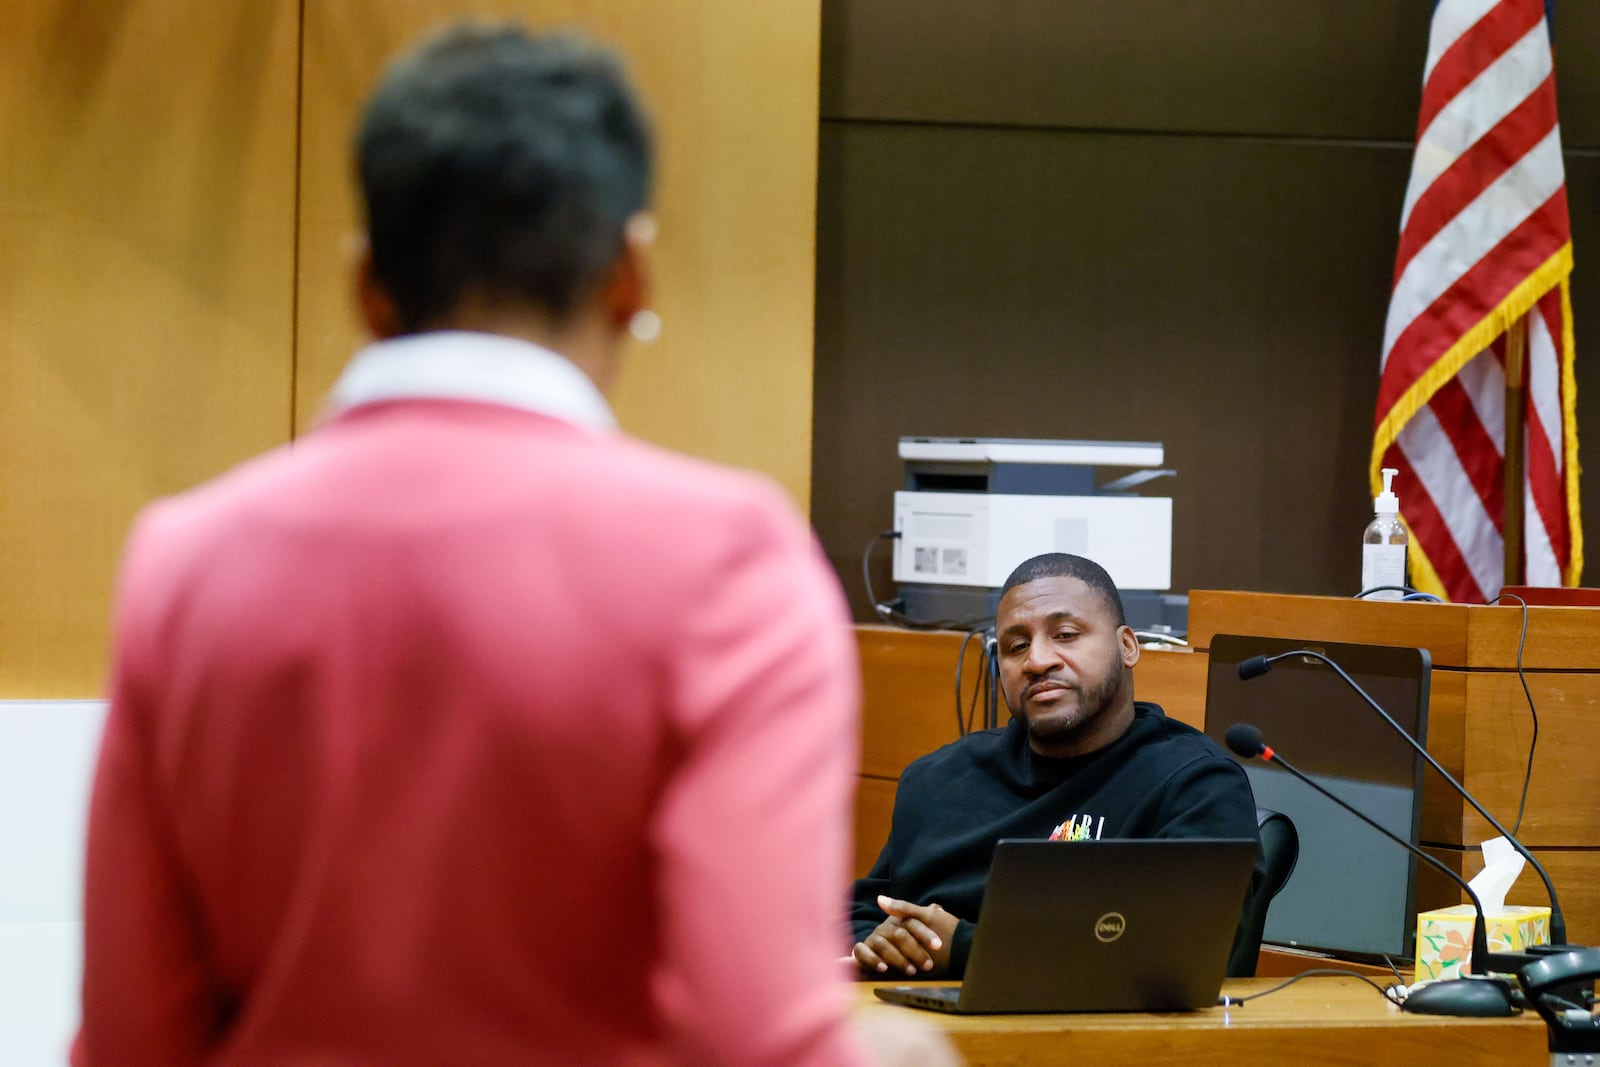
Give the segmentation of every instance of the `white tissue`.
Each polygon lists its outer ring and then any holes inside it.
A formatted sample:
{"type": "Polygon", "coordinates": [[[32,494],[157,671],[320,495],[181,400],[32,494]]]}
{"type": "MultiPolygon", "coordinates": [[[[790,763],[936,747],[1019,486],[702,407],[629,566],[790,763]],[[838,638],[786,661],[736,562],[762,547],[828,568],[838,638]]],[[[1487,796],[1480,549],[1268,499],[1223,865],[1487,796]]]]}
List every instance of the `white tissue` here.
{"type": "Polygon", "coordinates": [[[1503,910],[1506,896],[1521,873],[1526,862],[1505,837],[1496,837],[1482,842],[1481,847],[1485,863],[1484,870],[1468,882],[1472,889],[1478,895],[1485,913],[1490,914],[1503,910]]]}

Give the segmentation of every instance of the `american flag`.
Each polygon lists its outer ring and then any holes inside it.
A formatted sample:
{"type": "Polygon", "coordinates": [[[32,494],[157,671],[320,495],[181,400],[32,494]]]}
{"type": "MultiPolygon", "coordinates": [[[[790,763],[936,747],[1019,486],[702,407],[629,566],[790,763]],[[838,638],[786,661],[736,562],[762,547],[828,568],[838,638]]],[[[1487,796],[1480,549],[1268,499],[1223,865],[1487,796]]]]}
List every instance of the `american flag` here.
{"type": "Polygon", "coordinates": [[[1385,330],[1371,473],[1374,494],[1380,489],[1380,467],[1395,466],[1403,518],[1411,532],[1411,584],[1458,602],[1486,602],[1518,577],[1505,574],[1507,396],[1522,398],[1523,581],[1532,585],[1576,585],[1582,566],[1570,289],[1572,254],[1547,5],[1543,0],[1438,0],[1433,13],[1415,151],[1402,216],[1393,288],[1385,330]],[[1520,364],[1523,390],[1508,394],[1508,365],[1515,385],[1520,364]]]}

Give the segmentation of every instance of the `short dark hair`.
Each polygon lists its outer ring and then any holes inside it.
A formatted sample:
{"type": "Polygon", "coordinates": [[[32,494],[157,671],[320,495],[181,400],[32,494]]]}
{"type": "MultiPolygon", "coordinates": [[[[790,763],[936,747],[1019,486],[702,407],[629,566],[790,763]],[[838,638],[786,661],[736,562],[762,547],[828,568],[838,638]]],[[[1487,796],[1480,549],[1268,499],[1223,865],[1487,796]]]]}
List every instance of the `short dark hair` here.
{"type": "Polygon", "coordinates": [[[1111,610],[1117,627],[1127,624],[1122,598],[1108,572],[1097,563],[1082,556],[1064,553],[1048,553],[1035,556],[1018,565],[1007,578],[1001,590],[1001,597],[1014,588],[1045,577],[1065,577],[1076,578],[1098,592],[1111,610]]]}
{"type": "Polygon", "coordinates": [[[375,276],[396,304],[402,330],[413,332],[435,326],[469,295],[536,307],[564,321],[622,252],[625,223],[648,201],[652,152],[649,122],[614,54],[572,33],[533,36],[516,25],[460,21],[393,61],[366,106],[354,146],[375,276]]]}

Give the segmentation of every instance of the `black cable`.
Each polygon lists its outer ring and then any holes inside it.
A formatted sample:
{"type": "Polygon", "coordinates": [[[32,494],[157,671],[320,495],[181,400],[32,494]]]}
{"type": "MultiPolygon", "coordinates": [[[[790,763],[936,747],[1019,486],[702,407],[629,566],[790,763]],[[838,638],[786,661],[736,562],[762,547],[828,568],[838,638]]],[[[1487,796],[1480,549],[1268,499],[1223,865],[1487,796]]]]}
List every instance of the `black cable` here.
{"type": "MultiPolygon", "coordinates": [[[[1516,594],[1503,593],[1496,597],[1494,603],[1508,598],[1518,602],[1522,609],[1522,620],[1517,655],[1516,669],[1529,708],[1533,731],[1517,815],[1512,830],[1513,837],[1519,830],[1524,814],[1531,778],[1539,731],[1537,711],[1528,684],[1524,667],[1524,655],[1528,623],[1528,606],[1525,600],[1516,594]]],[[[1371,593],[1382,591],[1399,591],[1405,594],[1408,600],[1414,597],[1426,597],[1437,600],[1432,594],[1422,593],[1409,586],[1383,585],[1363,590],[1355,596],[1361,600],[1371,593]]]]}
{"type": "Polygon", "coordinates": [[[1001,699],[999,668],[998,643],[991,630],[985,637],[986,668],[989,686],[986,709],[986,721],[990,729],[999,728],[999,707],[1001,699]]]}
{"type": "Polygon", "coordinates": [[[979,705],[984,708],[984,728],[997,727],[998,681],[998,663],[995,654],[995,646],[990,631],[980,628],[967,631],[960,648],[956,679],[956,708],[958,732],[962,736],[972,732],[979,705]],[[964,700],[964,663],[968,645],[975,636],[981,639],[979,673],[970,701],[964,700]],[[966,703],[965,717],[963,717],[962,704],[966,703]]]}
{"type": "Polygon", "coordinates": [[[1548,1004],[1552,1004],[1564,1011],[1574,1011],[1586,1014],[1591,1014],[1591,1009],[1547,992],[1540,995],[1540,999],[1548,1004]]]}
{"type": "Polygon", "coordinates": [[[899,532],[892,530],[881,531],[872,539],[868,541],[862,556],[862,574],[865,591],[874,612],[880,615],[884,614],[884,605],[880,604],[873,589],[870,572],[870,561],[872,550],[879,540],[899,538],[899,532]]]}
{"type": "Polygon", "coordinates": [[[1394,975],[1398,984],[1405,985],[1406,983],[1404,978],[1391,958],[1388,954],[1384,953],[1382,957],[1385,963],[1394,975]]]}
{"type": "Polygon", "coordinates": [[[1403,1001],[1367,976],[1352,970],[1327,968],[1307,970],[1281,983],[1260,992],[1241,997],[1220,996],[1218,1000],[1218,1006],[1229,1007],[1241,1005],[1249,1001],[1273,994],[1305,978],[1328,976],[1355,977],[1370,986],[1391,1003],[1400,1006],[1403,1001]]]}
{"type": "Polygon", "coordinates": [[[1364,599],[1372,593],[1386,591],[1394,591],[1401,592],[1407,598],[1415,597],[1428,599],[1434,602],[1441,602],[1439,598],[1433,594],[1422,591],[1408,585],[1379,585],[1362,590],[1355,595],[1354,599],[1364,599]]]}
{"type": "Polygon", "coordinates": [[[1516,667],[1529,709],[1532,722],[1532,735],[1524,780],[1517,815],[1512,830],[1512,836],[1516,835],[1522,822],[1530,784],[1539,731],[1539,722],[1536,709],[1526,677],[1524,666],[1524,654],[1528,625],[1529,610],[1526,601],[1516,594],[1502,593],[1495,598],[1495,603],[1507,598],[1515,600],[1522,606],[1521,629],[1517,653],[1516,667]]]}
{"type": "Polygon", "coordinates": [[[975,686],[971,703],[969,705],[965,722],[965,733],[971,733],[976,716],[976,711],[986,690],[987,684],[987,676],[980,659],[980,677],[975,686]]]}
{"type": "Polygon", "coordinates": [[[977,709],[982,700],[983,692],[987,682],[987,672],[981,642],[980,644],[980,658],[978,666],[978,676],[975,682],[972,698],[967,710],[964,729],[966,733],[972,732],[977,709]]]}
{"type": "Polygon", "coordinates": [[[955,718],[959,736],[964,736],[969,732],[970,712],[964,721],[963,715],[964,695],[964,664],[968,646],[973,638],[982,634],[981,628],[967,631],[959,650],[955,676],[955,718]]]}
{"type": "Polygon", "coordinates": [[[981,697],[986,683],[983,676],[979,674],[978,685],[973,685],[973,703],[966,705],[966,726],[961,733],[966,734],[973,733],[973,722],[978,716],[978,706],[982,701],[981,697]]]}
{"type": "Polygon", "coordinates": [[[875,615],[895,625],[912,630],[965,630],[975,626],[985,625],[992,620],[987,617],[978,619],[960,620],[948,619],[922,620],[904,614],[887,603],[879,601],[873,588],[870,572],[871,553],[878,541],[900,539],[901,533],[893,529],[881,531],[867,543],[862,555],[862,573],[864,588],[875,615]]]}

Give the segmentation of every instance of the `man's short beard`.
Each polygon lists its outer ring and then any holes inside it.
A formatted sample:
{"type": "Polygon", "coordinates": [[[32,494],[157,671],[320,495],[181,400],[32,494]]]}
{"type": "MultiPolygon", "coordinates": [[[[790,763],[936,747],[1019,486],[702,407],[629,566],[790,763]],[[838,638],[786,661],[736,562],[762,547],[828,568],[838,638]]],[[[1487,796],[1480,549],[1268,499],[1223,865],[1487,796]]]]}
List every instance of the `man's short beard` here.
{"type": "Polygon", "coordinates": [[[1057,717],[1040,720],[1024,717],[1030,738],[1043,746],[1052,746],[1076,740],[1107,708],[1121,687],[1125,670],[1120,664],[1092,688],[1080,691],[1076,715],[1068,719],[1057,717]]]}

